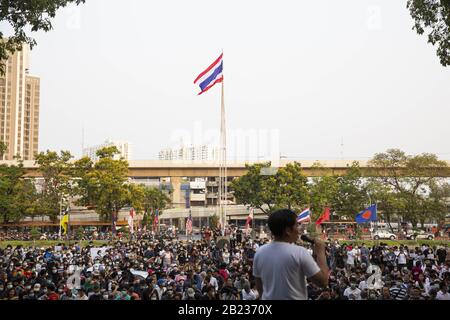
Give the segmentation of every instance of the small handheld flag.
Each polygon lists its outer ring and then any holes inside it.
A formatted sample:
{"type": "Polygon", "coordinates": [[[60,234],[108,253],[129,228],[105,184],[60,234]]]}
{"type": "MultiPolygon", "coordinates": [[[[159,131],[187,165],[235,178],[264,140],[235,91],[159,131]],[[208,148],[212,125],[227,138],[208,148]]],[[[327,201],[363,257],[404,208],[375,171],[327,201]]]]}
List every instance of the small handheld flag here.
{"type": "Polygon", "coordinates": [[[310,221],[310,219],[311,213],[309,208],[307,208],[300,213],[297,218],[297,222],[301,223],[302,222],[310,221]]]}
{"type": "Polygon", "coordinates": [[[186,231],[187,235],[190,234],[192,234],[193,227],[192,224],[192,217],[190,212],[188,219],[187,217],[186,227],[186,231]]]}
{"type": "Polygon", "coordinates": [[[207,91],[217,83],[223,82],[223,52],[210,66],[197,76],[198,77],[194,80],[194,84],[198,84],[201,90],[198,94],[199,95],[207,91]]]}
{"type": "Polygon", "coordinates": [[[60,224],[63,230],[63,233],[64,235],[67,234],[68,221],[69,217],[68,213],[66,212],[62,218],[60,224]]]}
{"type": "Polygon", "coordinates": [[[365,209],[359,213],[357,215],[355,221],[359,224],[377,220],[377,208],[376,204],[374,204],[365,209]]]}

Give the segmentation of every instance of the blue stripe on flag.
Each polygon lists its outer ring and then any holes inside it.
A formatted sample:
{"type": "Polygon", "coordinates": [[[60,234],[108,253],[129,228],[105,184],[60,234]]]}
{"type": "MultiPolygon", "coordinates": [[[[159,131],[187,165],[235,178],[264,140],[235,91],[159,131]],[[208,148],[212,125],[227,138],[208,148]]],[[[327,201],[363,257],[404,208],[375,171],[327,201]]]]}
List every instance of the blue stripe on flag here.
{"type": "Polygon", "coordinates": [[[298,219],[302,219],[308,217],[310,214],[310,212],[308,211],[305,212],[300,214],[297,218],[298,219]]]}
{"type": "Polygon", "coordinates": [[[223,67],[223,62],[220,63],[220,64],[209,77],[199,84],[201,90],[203,91],[211,82],[215,80],[220,73],[222,73],[223,67]]]}

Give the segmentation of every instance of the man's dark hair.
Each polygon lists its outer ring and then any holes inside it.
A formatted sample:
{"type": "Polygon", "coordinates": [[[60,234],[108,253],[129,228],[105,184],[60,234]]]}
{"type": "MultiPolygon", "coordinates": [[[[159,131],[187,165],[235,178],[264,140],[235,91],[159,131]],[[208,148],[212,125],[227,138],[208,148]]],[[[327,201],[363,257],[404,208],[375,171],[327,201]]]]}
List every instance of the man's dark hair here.
{"type": "Polygon", "coordinates": [[[269,216],[268,221],[268,225],[270,230],[273,235],[277,237],[281,237],[286,229],[291,227],[295,224],[297,216],[292,210],[285,209],[281,209],[274,212],[269,216]]]}

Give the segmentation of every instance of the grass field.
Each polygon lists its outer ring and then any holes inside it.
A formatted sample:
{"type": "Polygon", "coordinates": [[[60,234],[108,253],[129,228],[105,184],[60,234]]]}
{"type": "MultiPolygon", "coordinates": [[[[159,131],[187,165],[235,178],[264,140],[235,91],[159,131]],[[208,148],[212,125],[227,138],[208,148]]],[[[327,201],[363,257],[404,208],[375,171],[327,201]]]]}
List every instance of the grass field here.
{"type": "MultiPolygon", "coordinates": [[[[379,245],[381,242],[390,246],[394,246],[405,245],[411,248],[425,244],[432,246],[436,246],[443,245],[450,246],[450,240],[419,240],[415,241],[411,240],[401,240],[397,241],[387,240],[380,240],[376,241],[372,240],[342,240],[338,242],[342,244],[344,243],[356,245],[361,246],[363,243],[367,246],[379,245]]],[[[79,243],[83,247],[88,245],[90,241],[69,241],[37,240],[35,241],[0,241],[0,248],[4,248],[9,245],[15,247],[19,245],[26,247],[34,246],[46,248],[55,246],[63,242],[66,245],[72,245],[75,243],[79,243]]],[[[109,243],[109,241],[103,240],[97,240],[93,241],[93,245],[97,247],[104,245],[109,243]]]]}

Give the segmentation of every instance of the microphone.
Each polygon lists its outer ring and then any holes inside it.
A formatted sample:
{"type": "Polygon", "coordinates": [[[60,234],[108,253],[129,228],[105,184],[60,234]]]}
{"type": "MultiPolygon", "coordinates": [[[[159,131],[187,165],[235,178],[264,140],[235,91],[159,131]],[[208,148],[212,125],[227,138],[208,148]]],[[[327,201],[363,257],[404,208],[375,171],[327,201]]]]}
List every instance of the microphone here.
{"type": "Polygon", "coordinates": [[[304,234],[302,234],[300,238],[301,238],[301,240],[309,243],[314,244],[314,239],[312,239],[306,235],[304,234]]]}

